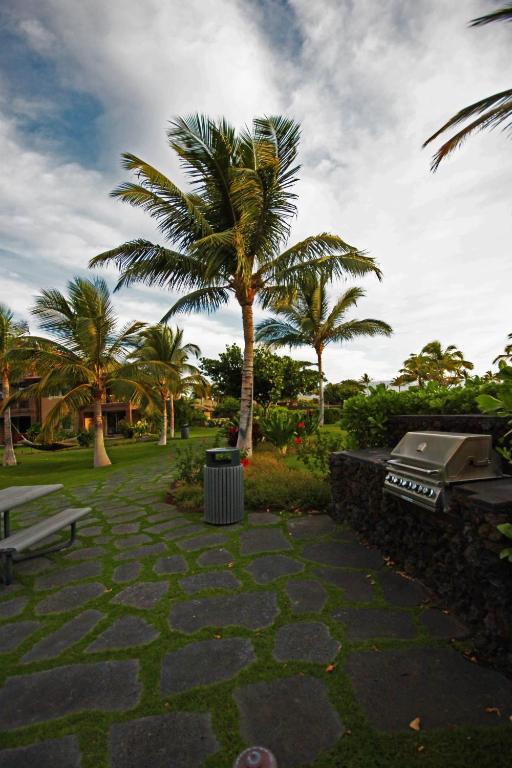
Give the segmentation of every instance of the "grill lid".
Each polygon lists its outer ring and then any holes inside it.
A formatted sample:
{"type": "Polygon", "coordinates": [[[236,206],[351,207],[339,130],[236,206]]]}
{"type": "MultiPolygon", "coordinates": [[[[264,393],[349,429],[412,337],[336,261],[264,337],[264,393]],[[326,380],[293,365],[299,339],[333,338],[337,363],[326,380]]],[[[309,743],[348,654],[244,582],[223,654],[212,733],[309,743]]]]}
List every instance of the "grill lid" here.
{"type": "Polygon", "coordinates": [[[407,432],[391,453],[391,458],[388,463],[398,471],[415,472],[430,476],[434,480],[447,482],[466,481],[496,477],[500,472],[494,464],[492,448],[492,437],[488,435],[465,433],[454,433],[426,431],[422,432],[407,432]]]}

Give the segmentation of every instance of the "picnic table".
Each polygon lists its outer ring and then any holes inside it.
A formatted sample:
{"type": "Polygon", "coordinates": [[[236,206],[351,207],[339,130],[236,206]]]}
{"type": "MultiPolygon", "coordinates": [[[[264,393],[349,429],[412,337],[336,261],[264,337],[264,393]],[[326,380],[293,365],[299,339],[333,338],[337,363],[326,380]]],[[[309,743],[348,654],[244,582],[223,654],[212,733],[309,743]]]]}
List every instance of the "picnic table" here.
{"type": "Polygon", "coordinates": [[[10,514],[11,510],[24,504],[39,498],[58,491],[65,487],[61,484],[50,484],[47,485],[13,486],[0,490],[0,514],[3,515],[3,526],[0,526],[0,537],[7,538],[10,534],[10,514]]]}

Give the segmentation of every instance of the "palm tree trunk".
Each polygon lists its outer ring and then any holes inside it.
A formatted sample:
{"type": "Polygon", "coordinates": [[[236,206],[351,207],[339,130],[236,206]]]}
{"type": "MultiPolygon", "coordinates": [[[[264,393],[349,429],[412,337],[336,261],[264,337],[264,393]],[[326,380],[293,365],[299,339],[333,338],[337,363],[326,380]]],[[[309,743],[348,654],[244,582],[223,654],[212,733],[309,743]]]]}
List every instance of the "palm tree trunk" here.
{"type": "Polygon", "coordinates": [[[320,426],[324,426],[324,413],[325,409],[324,400],[324,388],[323,373],[322,354],[322,350],[318,348],[317,352],[317,356],[319,376],[319,422],[320,426]]]}
{"type": "Polygon", "coordinates": [[[252,455],[252,432],[253,410],[253,376],[254,354],[254,327],[252,301],[251,302],[242,304],[242,313],[244,337],[244,358],[243,362],[239,428],[237,444],[238,449],[246,452],[248,456],[252,455]]]}
{"type": "MultiPolygon", "coordinates": [[[[4,420],[4,443],[3,466],[13,466],[17,464],[16,458],[13,445],[11,421],[11,413],[10,408],[6,408],[3,414],[4,420]]],[[[10,384],[8,375],[6,371],[3,371],[2,380],[2,385],[3,399],[6,400],[10,394],[10,384]]]]}
{"type": "Polygon", "coordinates": [[[174,396],[171,392],[169,401],[170,405],[170,435],[171,439],[174,439],[175,433],[175,421],[174,400],[174,396]]]}
{"type": "Polygon", "coordinates": [[[94,400],[94,467],[97,468],[111,465],[111,462],[107,454],[104,443],[103,420],[101,406],[101,396],[94,400]]]}
{"type": "Polygon", "coordinates": [[[162,426],[160,438],[158,442],[158,446],[166,446],[167,444],[168,415],[167,412],[167,401],[164,397],[163,401],[162,418],[162,426]]]}

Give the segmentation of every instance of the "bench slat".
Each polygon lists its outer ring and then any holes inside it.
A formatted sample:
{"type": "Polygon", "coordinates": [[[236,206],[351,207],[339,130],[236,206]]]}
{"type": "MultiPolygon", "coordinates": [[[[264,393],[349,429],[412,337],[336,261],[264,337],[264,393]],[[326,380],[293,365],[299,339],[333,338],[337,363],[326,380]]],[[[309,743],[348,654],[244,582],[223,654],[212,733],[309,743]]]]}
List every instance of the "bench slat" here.
{"type": "Polygon", "coordinates": [[[47,537],[82,518],[91,512],[93,508],[88,507],[84,508],[69,508],[64,510],[49,518],[43,520],[25,529],[21,529],[7,538],[0,540],[0,551],[8,549],[13,549],[20,552],[37,543],[47,537]]]}

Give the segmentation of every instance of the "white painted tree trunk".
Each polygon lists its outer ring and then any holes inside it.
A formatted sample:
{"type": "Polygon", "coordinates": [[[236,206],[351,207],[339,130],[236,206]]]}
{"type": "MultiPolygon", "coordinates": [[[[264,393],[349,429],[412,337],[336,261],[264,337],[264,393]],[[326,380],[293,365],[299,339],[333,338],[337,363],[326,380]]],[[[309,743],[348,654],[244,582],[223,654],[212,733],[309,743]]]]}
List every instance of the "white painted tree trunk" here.
{"type": "MultiPolygon", "coordinates": [[[[10,408],[6,408],[3,414],[4,422],[4,443],[3,466],[13,466],[17,463],[13,444],[11,420],[11,413],[10,408]]],[[[4,371],[2,377],[2,385],[3,399],[6,400],[10,394],[10,384],[8,375],[6,371],[4,371]]]]}
{"type": "Polygon", "coordinates": [[[320,426],[324,426],[324,413],[325,409],[324,400],[324,389],[323,372],[322,355],[322,351],[317,350],[317,355],[319,375],[319,422],[320,426]]]}
{"type": "Polygon", "coordinates": [[[175,421],[174,400],[174,396],[171,392],[169,401],[170,405],[170,435],[171,439],[174,439],[175,433],[175,421]]]}
{"type": "Polygon", "coordinates": [[[111,462],[108,456],[105,448],[103,426],[103,420],[101,406],[101,397],[94,401],[94,467],[97,468],[111,465],[111,462]]]}
{"type": "Polygon", "coordinates": [[[242,311],[244,338],[244,358],[243,363],[239,427],[239,431],[237,443],[239,450],[245,451],[248,456],[252,455],[253,390],[254,341],[254,335],[253,312],[252,303],[242,304],[242,311]]]}
{"type": "Polygon", "coordinates": [[[163,401],[162,418],[162,426],[160,438],[158,442],[159,446],[167,446],[167,432],[168,424],[167,405],[167,401],[164,397],[163,401]]]}

